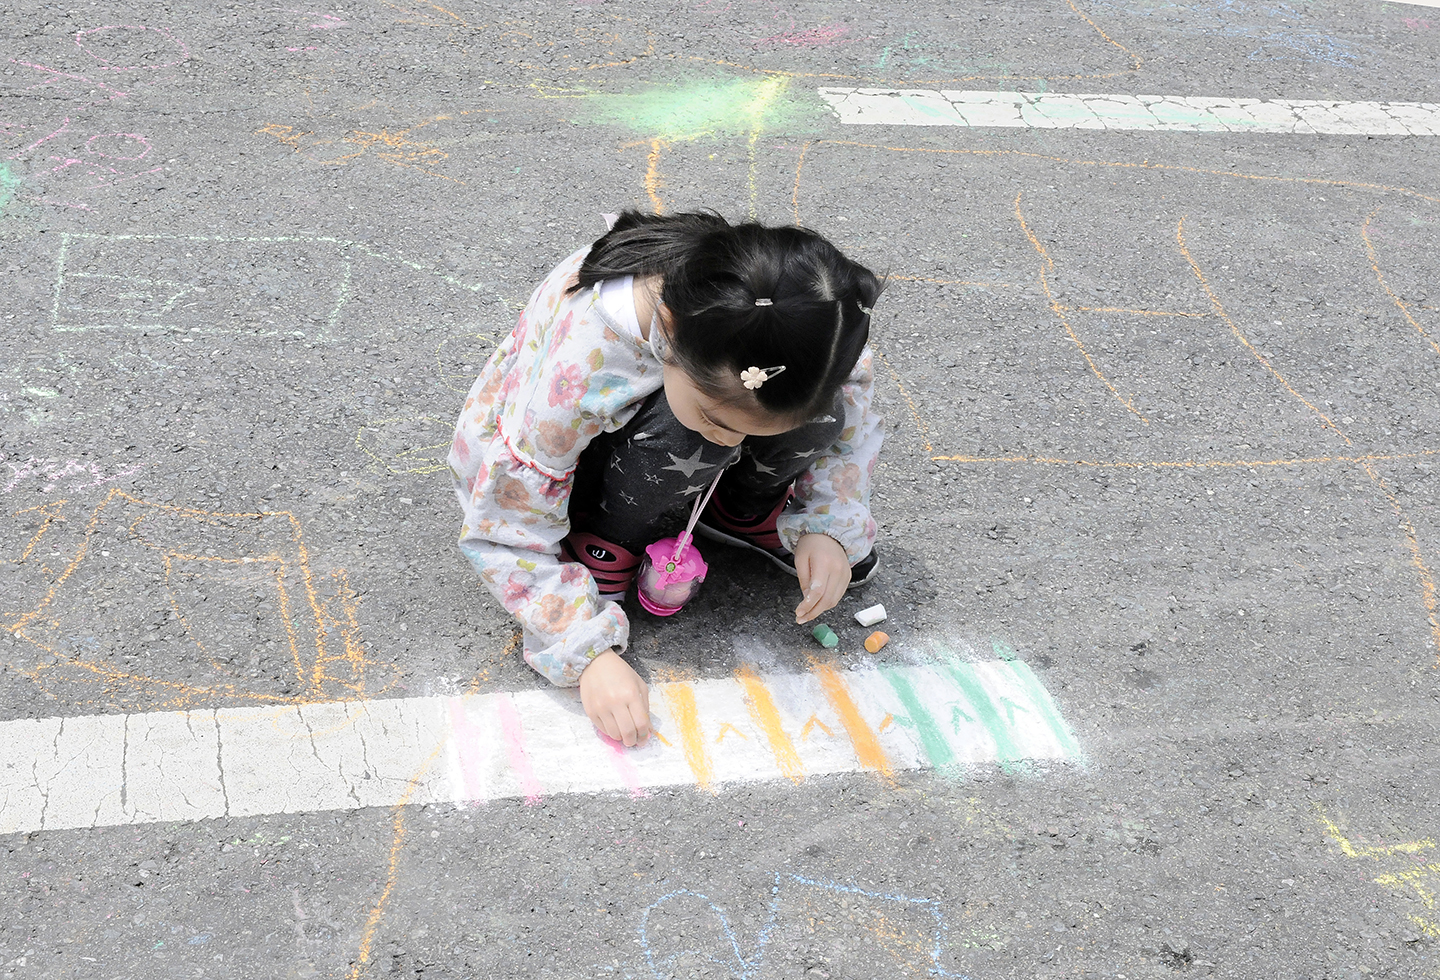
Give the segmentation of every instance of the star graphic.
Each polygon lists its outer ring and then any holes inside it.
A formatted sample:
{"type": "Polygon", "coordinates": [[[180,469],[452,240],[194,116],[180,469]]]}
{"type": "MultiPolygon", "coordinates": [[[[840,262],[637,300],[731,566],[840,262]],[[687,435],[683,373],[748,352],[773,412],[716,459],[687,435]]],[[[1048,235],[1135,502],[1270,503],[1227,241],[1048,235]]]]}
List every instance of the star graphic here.
{"type": "Polygon", "coordinates": [[[620,464],[619,455],[611,457],[610,468],[615,469],[623,475],[624,471],[620,464]]]}
{"type": "Polygon", "coordinates": [[[692,456],[684,459],[676,456],[672,453],[667,453],[672,460],[674,465],[664,467],[660,469],[679,472],[689,479],[699,470],[712,468],[716,464],[705,463],[702,459],[703,447],[698,447],[692,456]]]}
{"type": "Polygon", "coordinates": [[[651,473],[647,473],[643,475],[647,481],[657,485],[663,484],[663,480],[657,475],[651,473]]]}
{"type": "Polygon", "coordinates": [[[761,463],[757,459],[752,459],[755,470],[759,473],[769,475],[778,475],[776,470],[761,463]]]}
{"type": "Polygon", "coordinates": [[[794,458],[799,459],[804,459],[814,455],[819,451],[810,451],[808,452],[797,452],[794,454],[794,458]]]}
{"type": "Polygon", "coordinates": [[[622,491],[618,494],[629,506],[633,507],[637,506],[637,502],[635,498],[622,491]]]}
{"type": "Polygon", "coordinates": [[[706,489],[706,485],[701,485],[699,486],[689,486],[684,491],[684,495],[694,495],[706,489]]]}

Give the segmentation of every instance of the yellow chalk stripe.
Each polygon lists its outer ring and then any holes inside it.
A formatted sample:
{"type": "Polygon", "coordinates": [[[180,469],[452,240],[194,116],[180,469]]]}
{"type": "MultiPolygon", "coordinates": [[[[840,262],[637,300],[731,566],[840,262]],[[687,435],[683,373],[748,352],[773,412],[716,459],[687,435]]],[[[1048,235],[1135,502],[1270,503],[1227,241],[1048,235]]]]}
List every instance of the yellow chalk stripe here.
{"type": "Polygon", "coordinates": [[[795,782],[800,782],[805,776],[804,768],[790,738],[784,730],[779,713],[768,689],[753,668],[745,665],[735,672],[745,691],[745,702],[755,723],[766,736],[778,767],[784,776],[795,782]]]}
{"type": "Polygon", "coordinates": [[[667,705],[680,730],[684,756],[694,775],[698,786],[705,789],[712,788],[713,774],[706,750],[693,689],[690,684],[683,682],[673,682],[663,686],[662,691],[667,705]]]}
{"type": "Polygon", "coordinates": [[[892,768],[879,743],[876,735],[864,720],[850,695],[843,679],[832,665],[817,662],[812,664],[812,669],[819,680],[827,698],[841,720],[850,738],[858,760],[862,766],[879,772],[888,777],[892,774],[892,768]]]}

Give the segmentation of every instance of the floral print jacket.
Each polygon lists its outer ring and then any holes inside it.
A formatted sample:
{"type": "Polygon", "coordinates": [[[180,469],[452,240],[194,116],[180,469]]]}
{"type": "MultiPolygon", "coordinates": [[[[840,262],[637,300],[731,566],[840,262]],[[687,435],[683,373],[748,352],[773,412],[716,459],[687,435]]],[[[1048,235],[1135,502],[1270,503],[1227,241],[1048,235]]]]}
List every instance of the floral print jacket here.
{"type": "MultiPolygon", "coordinates": [[[[566,295],[589,247],[568,257],[536,288],[513,330],[492,355],[468,393],[448,459],[465,519],[458,544],[488,587],[523,626],[525,661],[555,684],[572,687],[595,655],[628,645],[629,621],[619,604],[601,601],[588,568],[558,560],[559,544],[569,531],[568,504],[579,454],[597,435],[622,428],[650,395],[662,388],[662,366],[648,346],[608,320],[596,299],[597,289],[566,295]]],[[[802,534],[817,532],[836,538],[855,562],[870,552],[877,531],[869,510],[870,482],[883,435],[879,417],[870,409],[873,389],[872,354],[867,347],[843,389],[846,417],[840,441],[795,482],[798,507],[780,518],[778,531],[792,551],[802,534]]]]}

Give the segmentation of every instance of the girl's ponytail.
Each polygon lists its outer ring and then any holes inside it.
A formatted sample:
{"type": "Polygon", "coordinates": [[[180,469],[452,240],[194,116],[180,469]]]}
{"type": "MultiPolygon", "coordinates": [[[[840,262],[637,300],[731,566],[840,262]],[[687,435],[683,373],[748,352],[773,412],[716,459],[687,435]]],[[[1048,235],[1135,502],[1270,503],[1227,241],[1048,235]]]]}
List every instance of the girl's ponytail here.
{"type": "Polygon", "coordinates": [[[688,213],[660,216],[628,211],[596,242],[581,267],[575,291],[619,275],[663,275],[662,298],[673,318],[669,358],[710,396],[734,401],[752,395],[767,414],[806,419],[827,409],[858,360],[869,337],[870,313],[884,286],[871,271],[849,259],[818,233],[795,227],[770,228],[752,222],[733,226],[714,213],[688,213]],[[751,367],[768,368],[785,366],[752,390],[742,386],[740,373],[751,367]]]}

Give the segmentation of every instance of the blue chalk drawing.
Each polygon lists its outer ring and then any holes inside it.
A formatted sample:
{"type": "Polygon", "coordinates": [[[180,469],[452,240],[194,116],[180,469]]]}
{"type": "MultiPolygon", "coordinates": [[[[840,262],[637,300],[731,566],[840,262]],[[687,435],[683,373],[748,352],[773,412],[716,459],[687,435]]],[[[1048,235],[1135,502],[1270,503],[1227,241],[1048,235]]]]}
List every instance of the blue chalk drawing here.
{"type": "Polygon", "coordinates": [[[967,975],[946,970],[940,964],[948,928],[941,904],[935,900],[871,891],[857,887],[807,878],[799,875],[777,872],[771,890],[767,921],[756,938],[753,952],[747,958],[725,912],[705,894],[688,889],[677,889],[666,894],[644,910],[638,930],[639,941],[652,974],[658,980],[671,976],[682,957],[700,958],[723,969],[740,980],[758,980],[765,963],[770,941],[779,923],[779,910],[782,899],[801,890],[809,890],[859,896],[870,899],[902,905],[928,913],[934,924],[927,976],[971,980],[967,975]],[[664,956],[657,956],[651,944],[652,916],[670,903],[686,897],[696,900],[714,914],[722,932],[719,950],[682,949],[664,956]]]}

